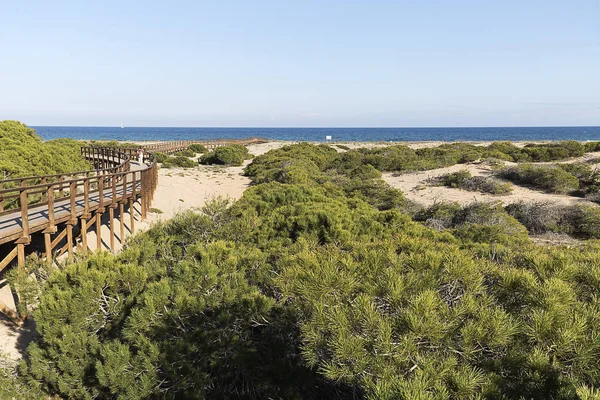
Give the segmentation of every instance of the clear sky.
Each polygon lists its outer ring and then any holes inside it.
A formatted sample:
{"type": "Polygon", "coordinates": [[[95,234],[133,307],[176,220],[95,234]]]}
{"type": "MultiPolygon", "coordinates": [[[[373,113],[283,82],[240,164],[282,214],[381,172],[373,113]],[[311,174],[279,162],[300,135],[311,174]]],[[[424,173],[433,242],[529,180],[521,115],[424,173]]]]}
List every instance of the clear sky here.
{"type": "Polygon", "coordinates": [[[170,1],[0,1],[0,119],[18,119],[30,125],[71,125],[130,126],[293,126],[354,127],[600,125],[600,0],[429,0],[393,1],[376,0],[170,1]]]}

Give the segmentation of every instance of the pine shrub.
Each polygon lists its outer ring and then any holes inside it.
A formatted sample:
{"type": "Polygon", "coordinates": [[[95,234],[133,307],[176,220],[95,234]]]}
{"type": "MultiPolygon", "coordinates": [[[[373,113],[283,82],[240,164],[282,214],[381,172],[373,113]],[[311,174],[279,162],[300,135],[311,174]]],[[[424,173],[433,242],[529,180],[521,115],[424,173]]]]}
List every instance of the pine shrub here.
{"type": "Polygon", "coordinates": [[[523,164],[513,167],[509,167],[500,171],[499,176],[503,178],[519,184],[529,185],[529,186],[552,193],[567,193],[575,191],[579,188],[579,179],[559,166],[555,165],[543,165],[523,164]]]}
{"type": "Polygon", "coordinates": [[[188,149],[193,152],[196,153],[205,153],[208,151],[206,147],[204,145],[200,144],[193,144],[189,146],[188,145],[188,149]]]}
{"type": "Polygon", "coordinates": [[[17,121],[0,121],[0,180],[27,176],[48,175],[90,170],[94,167],[81,156],[80,148],[83,143],[70,139],[60,139],[43,142],[34,130],[17,121]]]}
{"type": "Polygon", "coordinates": [[[195,152],[189,149],[185,149],[187,150],[180,151],[175,154],[176,156],[193,157],[195,156],[195,152]]]}
{"type": "Polygon", "coordinates": [[[465,190],[493,194],[509,194],[512,190],[512,186],[510,183],[487,177],[479,176],[472,176],[470,172],[466,170],[462,170],[456,172],[443,175],[433,179],[431,183],[452,188],[459,188],[465,190]]]}
{"type": "Polygon", "coordinates": [[[209,153],[204,154],[199,160],[200,164],[211,165],[218,165],[239,166],[243,164],[244,160],[248,159],[252,157],[245,146],[236,144],[232,145],[218,147],[209,153]]]}
{"type": "Polygon", "coordinates": [[[162,168],[192,168],[198,165],[194,161],[185,156],[177,155],[178,156],[169,157],[165,159],[162,163],[162,168]]]}

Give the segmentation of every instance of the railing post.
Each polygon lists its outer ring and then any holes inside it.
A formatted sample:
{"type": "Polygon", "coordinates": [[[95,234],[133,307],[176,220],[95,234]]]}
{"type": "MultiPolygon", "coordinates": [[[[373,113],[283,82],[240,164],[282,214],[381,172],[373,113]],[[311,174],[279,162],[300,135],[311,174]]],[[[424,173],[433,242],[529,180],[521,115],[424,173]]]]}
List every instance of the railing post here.
{"type": "Polygon", "coordinates": [[[140,199],[141,211],[141,215],[142,221],[145,221],[147,216],[147,205],[146,201],[147,195],[146,196],[147,190],[147,170],[143,170],[142,172],[141,170],[141,189],[140,193],[141,195],[140,199]]]}
{"type": "Polygon", "coordinates": [[[48,211],[49,227],[49,228],[54,229],[55,225],[54,206],[54,186],[50,185],[47,190],[48,211]]]}
{"type": "Polygon", "coordinates": [[[20,205],[22,225],[22,232],[21,239],[28,241],[29,239],[29,225],[28,214],[27,193],[27,189],[20,189],[20,205]]]}
{"type": "Polygon", "coordinates": [[[61,175],[58,177],[59,185],[60,183],[59,190],[59,198],[65,197],[64,196],[64,190],[62,182],[63,180],[63,175],[61,175]]]}
{"type": "MultiPolygon", "coordinates": [[[[47,193],[43,192],[45,193],[42,193],[42,202],[46,202],[47,200],[47,193]]],[[[41,184],[44,185],[47,183],[47,177],[43,177],[41,181],[41,184]]]]}

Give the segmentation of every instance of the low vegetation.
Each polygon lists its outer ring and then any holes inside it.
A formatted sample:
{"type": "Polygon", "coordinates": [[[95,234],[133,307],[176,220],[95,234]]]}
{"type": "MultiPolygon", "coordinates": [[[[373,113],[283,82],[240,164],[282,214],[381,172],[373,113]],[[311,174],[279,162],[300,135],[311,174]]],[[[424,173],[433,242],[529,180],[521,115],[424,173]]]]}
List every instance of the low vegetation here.
{"type": "Polygon", "coordinates": [[[593,200],[597,198],[600,191],[600,173],[594,168],[588,164],[584,163],[565,163],[561,164],[546,164],[540,165],[524,164],[503,169],[498,174],[503,178],[519,184],[525,185],[551,193],[572,194],[587,197],[593,200]]]}
{"type": "Polygon", "coordinates": [[[36,134],[34,130],[17,121],[0,121],[0,180],[21,177],[85,171],[93,168],[91,164],[82,157],[80,151],[81,143],[71,139],[60,139],[44,142],[36,134]]]}
{"type": "Polygon", "coordinates": [[[525,185],[551,193],[559,193],[564,194],[573,192],[579,189],[579,180],[573,175],[562,168],[558,165],[543,165],[523,164],[517,166],[509,167],[500,171],[499,176],[503,178],[522,185],[525,185]]]}
{"type": "Polygon", "coordinates": [[[399,145],[368,149],[363,148],[346,152],[345,160],[351,164],[369,164],[381,171],[403,172],[408,171],[418,171],[434,169],[481,160],[492,159],[515,162],[543,162],[567,159],[583,155],[586,151],[586,147],[577,141],[566,141],[557,143],[541,144],[529,144],[524,147],[519,147],[509,142],[495,142],[488,146],[481,146],[464,143],[457,143],[445,144],[435,147],[412,149],[407,146],[399,145]]]}
{"type": "Polygon", "coordinates": [[[205,153],[208,151],[206,147],[204,145],[200,144],[193,144],[189,146],[188,145],[188,150],[189,150],[195,153],[205,153]]]}
{"type": "Polygon", "coordinates": [[[198,164],[186,156],[180,155],[170,156],[163,159],[162,164],[162,168],[194,168],[198,164]]]}
{"type": "Polygon", "coordinates": [[[507,212],[515,218],[528,229],[531,234],[554,233],[565,233],[578,238],[587,239],[600,239],[600,207],[588,205],[559,205],[549,202],[517,202],[506,207],[507,212]]]}
{"type": "Polygon", "coordinates": [[[464,240],[480,243],[489,243],[509,245],[528,242],[527,229],[516,219],[507,213],[500,202],[477,202],[464,206],[454,202],[439,202],[423,210],[415,215],[414,219],[437,230],[449,229],[454,235],[464,240]]]}
{"type": "Polygon", "coordinates": [[[465,190],[486,193],[499,195],[510,194],[512,190],[512,186],[510,183],[501,181],[493,178],[481,176],[473,176],[468,170],[463,170],[452,173],[445,174],[430,180],[432,184],[453,188],[457,188],[465,190]]]}
{"type": "Polygon", "coordinates": [[[180,151],[175,154],[177,156],[191,157],[195,157],[195,152],[189,149],[185,149],[187,150],[180,151]]]}
{"type": "Polygon", "coordinates": [[[232,145],[218,147],[212,151],[203,155],[199,160],[200,164],[209,165],[216,165],[239,166],[243,164],[244,160],[252,158],[245,146],[237,144],[232,145]]]}
{"type": "MultiPolygon", "coordinates": [[[[531,243],[517,208],[507,210],[499,203],[476,203],[466,206],[442,202],[409,216],[403,194],[382,183],[380,169],[366,160],[367,153],[351,151],[340,153],[330,147],[302,144],[283,147],[255,158],[244,171],[255,183],[233,206],[218,200],[208,204],[201,213],[185,213],[137,235],[119,255],[98,254],[51,274],[43,285],[35,318],[40,337],[28,349],[18,377],[5,382],[9,394],[26,387],[68,399],[145,399],[149,398],[214,399],[456,399],[479,398],[591,399],[598,395],[600,340],[600,245],[595,241],[584,242],[580,248],[540,247],[531,243]]],[[[595,206],[575,216],[579,230],[600,231],[595,206]]],[[[444,158],[434,151],[435,164],[444,158]]]]}

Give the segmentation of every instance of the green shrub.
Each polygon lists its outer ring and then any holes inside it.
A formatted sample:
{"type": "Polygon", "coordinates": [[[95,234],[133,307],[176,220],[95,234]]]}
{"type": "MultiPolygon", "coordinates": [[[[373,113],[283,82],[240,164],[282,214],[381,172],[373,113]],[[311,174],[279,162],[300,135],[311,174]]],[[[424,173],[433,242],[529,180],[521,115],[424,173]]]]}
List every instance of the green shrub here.
{"type": "Polygon", "coordinates": [[[180,156],[169,157],[164,160],[161,167],[168,168],[177,168],[175,167],[184,168],[193,168],[198,164],[192,160],[187,157],[179,155],[180,156]]]}
{"type": "Polygon", "coordinates": [[[206,147],[204,145],[200,144],[193,144],[189,146],[188,145],[188,149],[193,152],[196,153],[205,153],[208,151],[206,147]]]}
{"type": "Polygon", "coordinates": [[[195,157],[195,152],[189,149],[187,149],[176,153],[175,155],[178,156],[191,157],[195,157]]]}
{"type": "Polygon", "coordinates": [[[576,205],[558,205],[547,202],[521,202],[511,204],[506,207],[507,212],[514,217],[526,227],[533,234],[538,234],[550,232],[561,233],[566,233],[582,239],[600,239],[600,208],[596,206],[574,204],[576,205]]]}
{"type": "Polygon", "coordinates": [[[503,142],[494,142],[488,146],[488,156],[498,158],[506,161],[521,162],[526,162],[531,161],[531,157],[520,148],[516,146],[510,142],[505,141],[503,142]]]}
{"type": "Polygon", "coordinates": [[[523,152],[527,154],[532,161],[537,162],[544,162],[582,156],[585,152],[585,148],[584,145],[576,141],[563,141],[558,143],[540,144],[536,145],[532,144],[527,145],[523,148],[523,152]]]}
{"type": "Polygon", "coordinates": [[[456,172],[443,175],[433,179],[432,182],[439,185],[471,191],[494,194],[509,194],[512,190],[512,185],[506,182],[502,182],[496,179],[480,176],[472,176],[470,172],[466,170],[462,170],[456,172]]]}
{"type": "Polygon", "coordinates": [[[526,243],[528,240],[526,228],[506,212],[499,202],[477,202],[464,206],[456,202],[438,202],[416,214],[414,218],[418,221],[423,222],[427,225],[438,230],[451,229],[453,234],[465,241],[484,243],[497,243],[509,245],[526,243]]]}
{"type": "Polygon", "coordinates": [[[94,167],[81,156],[80,148],[83,143],[70,139],[60,139],[43,142],[36,134],[34,130],[17,121],[0,121],[0,180],[27,176],[46,175],[90,170],[94,167]]]}
{"type": "Polygon", "coordinates": [[[314,145],[307,143],[301,143],[294,145],[288,145],[254,158],[252,162],[245,169],[244,173],[252,179],[253,183],[271,182],[282,168],[295,164],[299,159],[308,162],[311,174],[317,170],[323,171],[329,168],[330,164],[338,157],[338,153],[332,147],[325,145],[314,145]]]}
{"type": "MultiPolygon", "coordinates": [[[[48,397],[34,385],[29,384],[25,380],[18,376],[14,368],[9,365],[0,365],[0,399],[31,400],[42,400],[48,397]]],[[[5,362],[0,358],[0,364],[5,362]]]]}
{"type": "Polygon", "coordinates": [[[525,164],[513,167],[510,167],[500,171],[498,175],[503,178],[519,184],[523,184],[552,193],[568,193],[579,189],[579,180],[573,175],[556,165],[540,165],[525,164]]]}
{"type": "Polygon", "coordinates": [[[159,163],[163,163],[168,159],[171,157],[167,154],[163,153],[153,153],[153,155],[159,163]]]}
{"type": "Polygon", "coordinates": [[[600,151],[600,141],[594,141],[592,142],[587,142],[584,144],[585,152],[596,152],[600,151]]]}
{"type": "Polygon", "coordinates": [[[515,219],[507,213],[499,202],[482,203],[476,202],[459,209],[452,222],[454,228],[454,234],[463,239],[476,242],[509,244],[524,243],[528,241],[527,229],[515,219]]]}
{"type": "Polygon", "coordinates": [[[521,201],[507,205],[505,208],[508,214],[512,216],[527,228],[531,234],[540,234],[549,232],[566,233],[571,232],[571,228],[562,222],[566,208],[549,202],[544,201],[532,202],[521,201]]]}
{"type": "Polygon", "coordinates": [[[209,165],[213,164],[220,165],[226,165],[237,166],[242,165],[244,160],[251,158],[251,156],[245,146],[236,144],[234,145],[224,146],[218,147],[209,153],[203,155],[199,161],[202,164],[209,165]]]}
{"type": "Polygon", "coordinates": [[[421,210],[413,217],[417,221],[423,222],[427,225],[435,229],[439,230],[451,228],[454,220],[461,208],[461,205],[457,202],[437,202],[429,207],[421,210]]]}
{"type": "Polygon", "coordinates": [[[570,227],[570,234],[587,239],[600,239],[600,207],[587,205],[576,205],[567,208],[561,221],[561,225],[570,227]]]}

